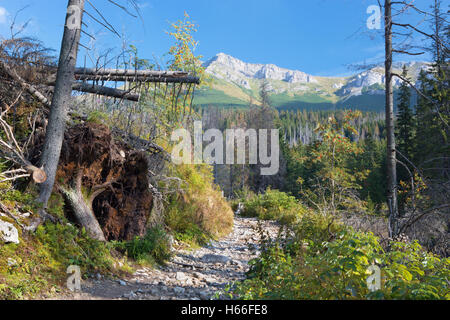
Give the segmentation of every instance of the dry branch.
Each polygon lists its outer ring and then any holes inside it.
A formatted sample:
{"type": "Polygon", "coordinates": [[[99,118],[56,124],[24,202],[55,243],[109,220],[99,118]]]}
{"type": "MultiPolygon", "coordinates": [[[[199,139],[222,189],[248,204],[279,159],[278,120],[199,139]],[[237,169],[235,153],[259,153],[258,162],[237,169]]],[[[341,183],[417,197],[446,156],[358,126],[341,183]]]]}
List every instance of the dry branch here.
{"type": "Polygon", "coordinates": [[[131,93],[128,91],[117,89],[107,87],[98,85],[94,85],[85,83],[76,83],[72,85],[72,89],[78,91],[88,93],[98,94],[104,96],[112,97],[117,98],[133,101],[139,101],[139,94],[131,93]]]}
{"type": "Polygon", "coordinates": [[[48,107],[50,107],[50,103],[48,99],[33,86],[24,81],[19,75],[2,60],[0,58],[0,65],[7,74],[22,87],[29,93],[35,97],[43,104],[48,107]]]}
{"type": "Polygon", "coordinates": [[[140,138],[132,134],[118,128],[112,128],[112,132],[115,137],[118,137],[126,143],[131,146],[135,149],[144,151],[148,152],[152,154],[161,154],[165,160],[170,161],[171,158],[169,153],[160,146],[151,141],[140,138]]]}
{"type": "Polygon", "coordinates": [[[34,182],[39,184],[45,182],[47,178],[45,171],[41,168],[39,168],[31,164],[25,157],[23,150],[19,145],[15,137],[11,126],[2,118],[3,113],[0,117],[0,127],[4,133],[6,138],[6,140],[0,139],[0,152],[4,155],[6,159],[11,161],[17,165],[21,167],[21,169],[15,170],[11,170],[1,173],[2,181],[15,180],[19,178],[31,176],[34,182]]]}

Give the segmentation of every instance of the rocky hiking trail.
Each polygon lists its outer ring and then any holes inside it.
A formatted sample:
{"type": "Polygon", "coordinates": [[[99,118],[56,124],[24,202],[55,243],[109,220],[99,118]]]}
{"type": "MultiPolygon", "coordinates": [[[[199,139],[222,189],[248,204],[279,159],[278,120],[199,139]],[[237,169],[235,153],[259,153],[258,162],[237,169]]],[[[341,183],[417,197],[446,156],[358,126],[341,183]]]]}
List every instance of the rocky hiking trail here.
{"type": "Polygon", "coordinates": [[[195,250],[175,249],[173,258],[165,265],[158,266],[153,269],[144,267],[139,269],[130,277],[121,279],[106,279],[98,273],[94,279],[82,280],[81,292],[63,294],[55,299],[94,300],[179,300],[208,300],[214,298],[216,293],[224,289],[226,285],[238,280],[245,280],[245,273],[249,270],[248,262],[259,254],[259,243],[260,237],[258,223],[271,238],[276,237],[279,227],[274,221],[259,221],[255,218],[244,218],[235,216],[233,231],[227,236],[217,241],[212,241],[206,246],[195,250]]]}

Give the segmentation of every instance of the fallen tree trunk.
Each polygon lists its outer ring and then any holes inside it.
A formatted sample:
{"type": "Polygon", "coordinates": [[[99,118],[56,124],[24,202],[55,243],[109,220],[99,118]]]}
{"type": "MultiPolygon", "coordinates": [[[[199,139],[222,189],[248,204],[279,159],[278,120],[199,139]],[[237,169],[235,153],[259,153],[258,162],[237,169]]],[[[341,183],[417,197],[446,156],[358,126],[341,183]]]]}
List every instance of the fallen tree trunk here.
{"type": "Polygon", "coordinates": [[[107,81],[128,82],[132,82],[155,83],[153,82],[162,83],[186,83],[199,84],[200,82],[199,78],[190,76],[180,77],[156,76],[145,76],[123,75],[85,75],[80,74],[75,76],[76,80],[85,81],[107,81]]]}
{"type": "MultiPolygon", "coordinates": [[[[185,83],[200,84],[200,77],[192,76],[186,72],[178,71],[165,71],[143,70],[119,69],[106,69],[84,68],[77,68],[75,71],[75,80],[84,81],[106,81],[129,82],[146,82],[175,83],[185,83]]],[[[49,78],[48,85],[54,85],[55,79],[55,75],[53,75],[49,78]]]]}
{"type": "Polygon", "coordinates": [[[77,75],[96,75],[113,76],[111,75],[120,76],[135,76],[150,77],[154,76],[165,77],[184,77],[188,75],[188,72],[178,71],[166,71],[144,70],[122,69],[109,69],[103,68],[99,69],[93,68],[76,68],[75,73],[77,75]]]}
{"type": "Polygon", "coordinates": [[[104,96],[118,98],[138,102],[140,95],[123,90],[111,88],[103,86],[98,85],[94,85],[86,83],[75,83],[72,87],[72,89],[78,91],[88,93],[98,94],[104,96]]]}

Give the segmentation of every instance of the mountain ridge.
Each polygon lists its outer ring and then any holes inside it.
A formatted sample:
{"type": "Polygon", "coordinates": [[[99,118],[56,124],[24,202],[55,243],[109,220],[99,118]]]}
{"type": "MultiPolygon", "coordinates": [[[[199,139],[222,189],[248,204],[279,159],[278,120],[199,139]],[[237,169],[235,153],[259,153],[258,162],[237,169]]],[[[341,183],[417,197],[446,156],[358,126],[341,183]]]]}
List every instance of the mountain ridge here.
{"type": "MultiPolygon", "coordinates": [[[[230,55],[219,53],[202,64],[206,72],[212,79],[212,85],[207,89],[200,90],[199,105],[215,105],[246,106],[252,101],[257,104],[259,88],[262,81],[266,80],[269,85],[269,90],[274,106],[279,108],[294,107],[298,103],[298,108],[307,107],[312,109],[316,103],[318,108],[326,107],[324,104],[334,107],[344,104],[361,109],[381,109],[385,106],[383,101],[385,77],[383,68],[379,66],[345,77],[328,77],[311,75],[299,70],[292,70],[280,67],[274,64],[247,63],[230,55]]],[[[405,64],[409,70],[408,75],[414,83],[421,69],[429,68],[429,63],[417,61],[406,63],[399,62],[395,66],[398,73],[405,64]]],[[[394,87],[398,87],[401,83],[400,79],[394,78],[394,87]]]]}

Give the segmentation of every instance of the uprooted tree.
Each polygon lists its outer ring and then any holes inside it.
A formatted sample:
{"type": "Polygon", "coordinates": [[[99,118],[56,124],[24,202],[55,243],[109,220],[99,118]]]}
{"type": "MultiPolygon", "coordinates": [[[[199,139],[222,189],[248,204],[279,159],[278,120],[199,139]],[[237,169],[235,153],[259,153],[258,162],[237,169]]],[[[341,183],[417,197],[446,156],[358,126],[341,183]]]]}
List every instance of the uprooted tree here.
{"type": "MultiPolygon", "coordinates": [[[[0,179],[13,180],[29,176],[41,187],[40,200],[44,209],[40,212],[41,218],[57,220],[44,210],[52,192],[59,192],[65,199],[65,210],[73,220],[86,230],[94,238],[100,240],[127,240],[145,233],[153,203],[154,191],[149,178],[156,167],[161,168],[168,158],[163,149],[151,141],[152,137],[145,135],[146,140],[114,127],[111,131],[108,127],[87,121],[86,115],[71,122],[71,117],[77,117],[71,112],[72,102],[83,100],[72,96],[72,90],[90,93],[98,96],[118,98],[121,105],[126,100],[131,104],[139,104],[142,87],[148,94],[150,82],[156,84],[153,93],[155,97],[157,83],[166,83],[164,94],[174,92],[172,106],[177,104],[181,93],[193,96],[191,87],[199,83],[199,78],[177,70],[164,71],[146,70],[108,69],[104,66],[96,69],[75,68],[77,47],[81,25],[69,28],[70,20],[76,10],[71,5],[82,7],[83,1],[70,0],[66,23],[63,43],[58,68],[45,48],[37,40],[21,38],[0,41],[0,80],[4,85],[0,86],[1,118],[1,156],[14,164],[0,179]],[[14,121],[18,109],[29,115],[25,131],[18,139],[15,135],[17,130],[9,125],[8,121],[14,121]],[[126,83],[124,89],[110,88],[98,85],[98,80],[126,83]],[[168,90],[170,83],[172,90],[168,90]]],[[[43,220],[38,219],[31,224],[35,227],[43,220]]],[[[185,97],[183,106],[188,101],[185,97]]]]}
{"type": "MultiPolygon", "coordinates": [[[[153,196],[149,186],[148,170],[152,155],[146,150],[136,150],[131,146],[116,139],[107,126],[89,122],[72,126],[66,131],[63,142],[61,156],[56,174],[55,187],[64,197],[69,208],[70,216],[83,227],[94,238],[100,240],[129,240],[136,236],[145,235],[147,222],[153,205],[153,196]]],[[[41,145],[37,144],[37,151],[41,145]]]]}

